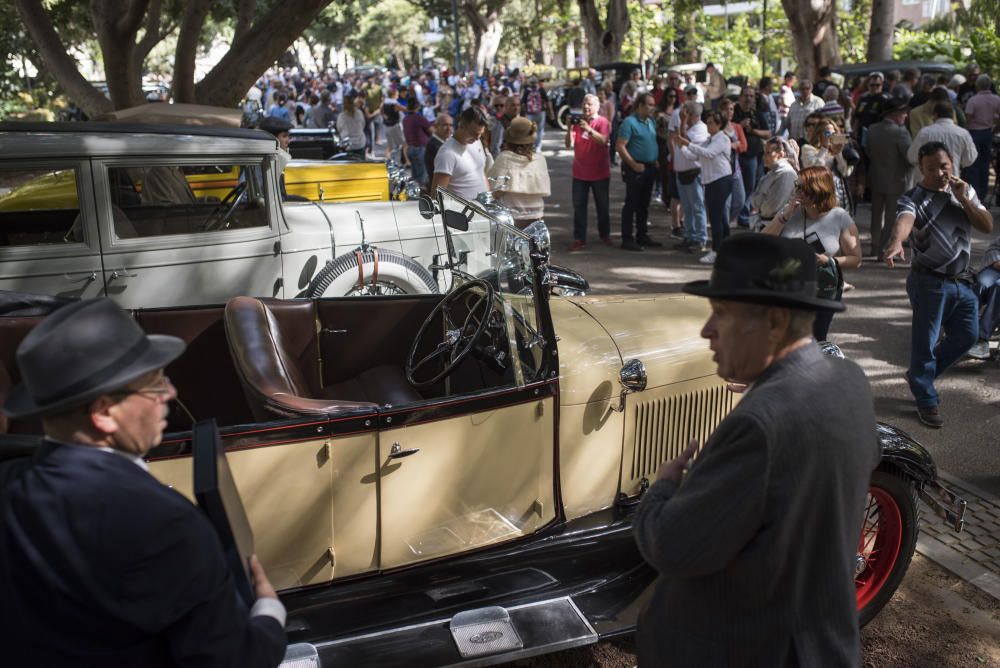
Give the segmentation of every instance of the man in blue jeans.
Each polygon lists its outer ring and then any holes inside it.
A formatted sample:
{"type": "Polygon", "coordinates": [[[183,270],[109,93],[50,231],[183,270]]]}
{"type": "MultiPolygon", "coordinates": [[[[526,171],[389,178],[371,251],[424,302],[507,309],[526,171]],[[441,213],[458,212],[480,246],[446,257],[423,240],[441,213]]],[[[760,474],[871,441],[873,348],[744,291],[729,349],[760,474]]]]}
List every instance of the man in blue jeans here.
{"type": "Polygon", "coordinates": [[[662,243],[655,241],[648,236],[647,227],[649,205],[657,173],[658,146],[656,140],[655,124],[652,118],[655,102],[651,94],[641,93],[636,99],[632,112],[622,123],[619,129],[616,149],[622,160],[622,172],[626,187],[625,203],[622,210],[622,250],[642,251],[644,247],[661,247],[662,243]],[[633,219],[635,230],[633,237],[633,219]]]}
{"type": "MultiPolygon", "coordinates": [[[[703,185],[700,172],[700,163],[687,156],[681,151],[674,151],[674,168],[677,179],[684,221],[684,240],[675,245],[676,249],[692,252],[706,253],[709,249],[707,245],[707,217],[703,185]]],[[[676,131],[693,143],[700,144],[707,140],[709,136],[706,124],[701,119],[703,105],[689,98],[680,109],[680,124],[676,131]]]]}
{"type": "Polygon", "coordinates": [[[976,288],[980,303],[979,324],[979,340],[967,353],[970,358],[983,360],[989,359],[991,354],[989,344],[990,338],[1000,324],[1000,238],[995,238],[983,256],[983,266],[976,275],[977,283],[976,288]]]}
{"type": "Polygon", "coordinates": [[[911,352],[907,380],[917,405],[918,416],[925,425],[937,428],[943,426],[934,380],[976,344],[979,333],[979,302],[972,286],[974,279],[969,271],[972,228],[989,234],[993,227],[992,217],[969,184],[954,176],[952,157],[947,147],[941,142],[929,142],[920,147],[917,160],[923,179],[900,198],[892,238],[885,253],[885,262],[892,268],[896,257],[903,258],[903,241],[909,237],[913,254],[911,271],[907,279],[907,291],[912,309],[911,352]],[[944,338],[938,342],[943,330],[944,338]]]}

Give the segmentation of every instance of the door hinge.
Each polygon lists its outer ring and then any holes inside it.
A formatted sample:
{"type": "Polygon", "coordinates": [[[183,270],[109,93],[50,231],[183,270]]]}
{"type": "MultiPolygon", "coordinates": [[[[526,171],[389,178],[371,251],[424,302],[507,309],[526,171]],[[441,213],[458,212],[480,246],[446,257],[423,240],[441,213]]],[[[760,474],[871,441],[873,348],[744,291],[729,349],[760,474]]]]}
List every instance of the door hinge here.
{"type": "Polygon", "coordinates": [[[539,401],[536,408],[536,417],[540,418],[544,416],[545,412],[545,405],[543,401],[539,401]]]}
{"type": "Polygon", "coordinates": [[[281,244],[280,239],[279,241],[275,241],[273,247],[273,253],[276,257],[277,256],[281,254],[281,244]]]}

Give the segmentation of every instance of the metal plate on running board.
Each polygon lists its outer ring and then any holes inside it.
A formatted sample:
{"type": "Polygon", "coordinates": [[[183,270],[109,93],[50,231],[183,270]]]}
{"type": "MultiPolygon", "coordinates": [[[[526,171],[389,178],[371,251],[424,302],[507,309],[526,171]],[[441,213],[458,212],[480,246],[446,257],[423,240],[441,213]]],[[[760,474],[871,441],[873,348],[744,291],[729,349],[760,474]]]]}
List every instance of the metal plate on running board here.
{"type": "Polygon", "coordinates": [[[450,632],[463,659],[522,649],[523,644],[519,636],[511,623],[509,613],[502,607],[494,606],[457,613],[450,622],[450,632]]]}

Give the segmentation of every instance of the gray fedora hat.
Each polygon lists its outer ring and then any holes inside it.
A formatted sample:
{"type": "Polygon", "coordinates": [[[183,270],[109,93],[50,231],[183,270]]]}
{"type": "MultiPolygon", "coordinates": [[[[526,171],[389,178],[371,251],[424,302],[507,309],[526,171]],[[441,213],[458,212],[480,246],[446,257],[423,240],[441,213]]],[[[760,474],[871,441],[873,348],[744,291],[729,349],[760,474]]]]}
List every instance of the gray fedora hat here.
{"type": "Polygon", "coordinates": [[[126,311],[109,299],[102,298],[76,302],[60,308],[30,331],[18,347],[16,357],[23,381],[12,390],[4,405],[4,411],[12,418],[22,418],[56,413],[86,404],[96,398],[122,388],[148,372],[161,368],[181,355],[187,345],[181,338],[163,335],[147,335],[126,311]]]}
{"type": "Polygon", "coordinates": [[[681,289],[687,293],[719,300],[736,301],[807,310],[843,311],[845,307],[842,302],[817,297],[816,253],[804,240],[754,233],[741,233],[725,239],[720,246],[710,279],[686,283],[681,289]]]}

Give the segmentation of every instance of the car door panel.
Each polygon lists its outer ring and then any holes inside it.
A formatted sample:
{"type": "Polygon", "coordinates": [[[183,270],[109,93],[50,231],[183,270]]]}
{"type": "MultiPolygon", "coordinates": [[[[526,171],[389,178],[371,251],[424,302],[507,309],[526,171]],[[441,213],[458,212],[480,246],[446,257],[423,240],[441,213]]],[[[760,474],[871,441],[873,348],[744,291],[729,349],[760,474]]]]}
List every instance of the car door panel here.
{"type": "MultiPolygon", "coordinates": [[[[381,516],[381,568],[388,569],[450,555],[531,534],[555,518],[554,475],[554,396],[528,388],[505,393],[505,405],[478,411],[467,405],[460,415],[392,429],[392,415],[383,416],[380,436],[381,516]]],[[[397,423],[404,417],[396,414],[397,423]]]]}

